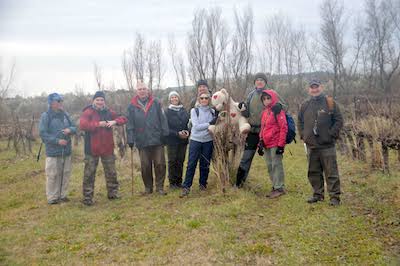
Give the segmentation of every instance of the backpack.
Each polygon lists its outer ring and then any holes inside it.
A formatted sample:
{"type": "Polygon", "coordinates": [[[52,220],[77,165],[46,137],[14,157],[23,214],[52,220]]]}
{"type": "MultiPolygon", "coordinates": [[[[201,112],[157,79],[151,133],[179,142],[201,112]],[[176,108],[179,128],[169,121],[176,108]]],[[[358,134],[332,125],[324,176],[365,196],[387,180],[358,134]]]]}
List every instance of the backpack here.
{"type": "Polygon", "coordinates": [[[293,140],[296,144],[297,143],[295,138],[296,136],[296,127],[295,122],[292,116],[287,112],[285,112],[285,114],[287,122],[288,129],[286,137],[286,144],[290,144],[293,140]]]}
{"type": "MultiPolygon", "coordinates": [[[[295,122],[292,116],[286,111],[285,110],[285,115],[287,123],[288,129],[286,136],[286,144],[289,144],[294,141],[296,143],[297,143],[295,138],[296,136],[296,127],[295,122]]],[[[272,107],[272,110],[276,120],[277,122],[277,116],[281,111],[283,109],[281,104],[279,103],[272,107]]]]}
{"type": "MultiPolygon", "coordinates": [[[[188,131],[191,131],[193,125],[192,124],[191,118],[190,118],[187,125],[188,129],[188,131]]],[[[199,117],[199,108],[197,107],[193,108],[195,109],[196,116],[199,117]]],[[[215,113],[214,109],[210,108],[210,111],[214,118],[215,115],[215,113]]]]}
{"type": "MultiPolygon", "coordinates": [[[[48,122],[47,126],[49,129],[51,121],[54,119],[54,116],[51,116],[49,113],[49,111],[46,111],[48,118],[48,122]]],[[[70,126],[73,124],[71,123],[70,119],[64,111],[63,115],[64,113],[64,118],[66,118],[70,126]]]]}

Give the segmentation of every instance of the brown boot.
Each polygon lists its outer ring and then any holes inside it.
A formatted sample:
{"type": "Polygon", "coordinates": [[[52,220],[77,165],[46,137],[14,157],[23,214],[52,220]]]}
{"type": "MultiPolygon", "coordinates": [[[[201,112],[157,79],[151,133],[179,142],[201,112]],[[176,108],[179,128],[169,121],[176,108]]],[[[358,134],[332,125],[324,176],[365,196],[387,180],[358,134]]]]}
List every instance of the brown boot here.
{"type": "Polygon", "coordinates": [[[269,196],[270,199],[276,198],[281,196],[287,193],[285,191],[283,188],[279,188],[281,189],[277,189],[271,192],[271,194],[269,196]]]}

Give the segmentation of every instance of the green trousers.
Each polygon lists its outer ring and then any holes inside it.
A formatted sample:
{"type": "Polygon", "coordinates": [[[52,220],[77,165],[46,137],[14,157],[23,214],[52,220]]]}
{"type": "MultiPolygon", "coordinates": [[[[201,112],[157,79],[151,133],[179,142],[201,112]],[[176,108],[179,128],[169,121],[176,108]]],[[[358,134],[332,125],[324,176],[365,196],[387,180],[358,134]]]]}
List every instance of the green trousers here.
{"type": "Polygon", "coordinates": [[[264,159],[265,159],[268,171],[271,181],[274,190],[284,188],[284,176],[283,161],[282,163],[283,156],[282,154],[278,155],[276,153],[277,147],[272,147],[274,148],[264,148],[264,159]]]}

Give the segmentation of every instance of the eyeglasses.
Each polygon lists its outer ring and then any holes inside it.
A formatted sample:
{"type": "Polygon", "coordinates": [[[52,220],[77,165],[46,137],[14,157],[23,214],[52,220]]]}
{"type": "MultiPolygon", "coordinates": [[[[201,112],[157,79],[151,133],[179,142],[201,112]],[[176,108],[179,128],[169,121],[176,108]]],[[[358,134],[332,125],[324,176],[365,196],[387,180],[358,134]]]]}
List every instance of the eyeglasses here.
{"type": "Polygon", "coordinates": [[[200,100],[204,100],[207,99],[208,101],[209,97],[200,97],[200,100]]]}

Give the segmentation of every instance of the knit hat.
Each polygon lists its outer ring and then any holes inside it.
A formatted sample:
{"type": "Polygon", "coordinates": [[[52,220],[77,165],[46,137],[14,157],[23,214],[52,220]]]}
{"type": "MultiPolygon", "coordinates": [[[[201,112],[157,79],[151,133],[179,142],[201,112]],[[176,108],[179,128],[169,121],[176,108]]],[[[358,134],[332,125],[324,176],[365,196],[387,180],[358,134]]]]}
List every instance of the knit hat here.
{"type": "Polygon", "coordinates": [[[180,100],[180,94],[179,96],[178,92],[174,91],[172,91],[169,93],[168,100],[170,100],[172,96],[175,96],[179,98],[180,100]]]}
{"type": "Polygon", "coordinates": [[[102,91],[98,91],[94,94],[93,99],[93,100],[99,97],[101,97],[105,99],[105,93],[102,91]]]}
{"type": "Polygon", "coordinates": [[[197,81],[196,86],[197,88],[202,85],[206,86],[208,88],[209,87],[208,84],[207,80],[205,80],[201,79],[197,81]]]}
{"type": "Polygon", "coordinates": [[[256,80],[260,78],[264,80],[267,85],[267,77],[265,73],[259,72],[260,73],[256,73],[254,80],[254,84],[256,80]]]}
{"type": "Polygon", "coordinates": [[[52,102],[57,101],[61,101],[63,100],[63,96],[60,94],[56,93],[52,93],[48,95],[48,104],[50,105],[52,102]]]}

